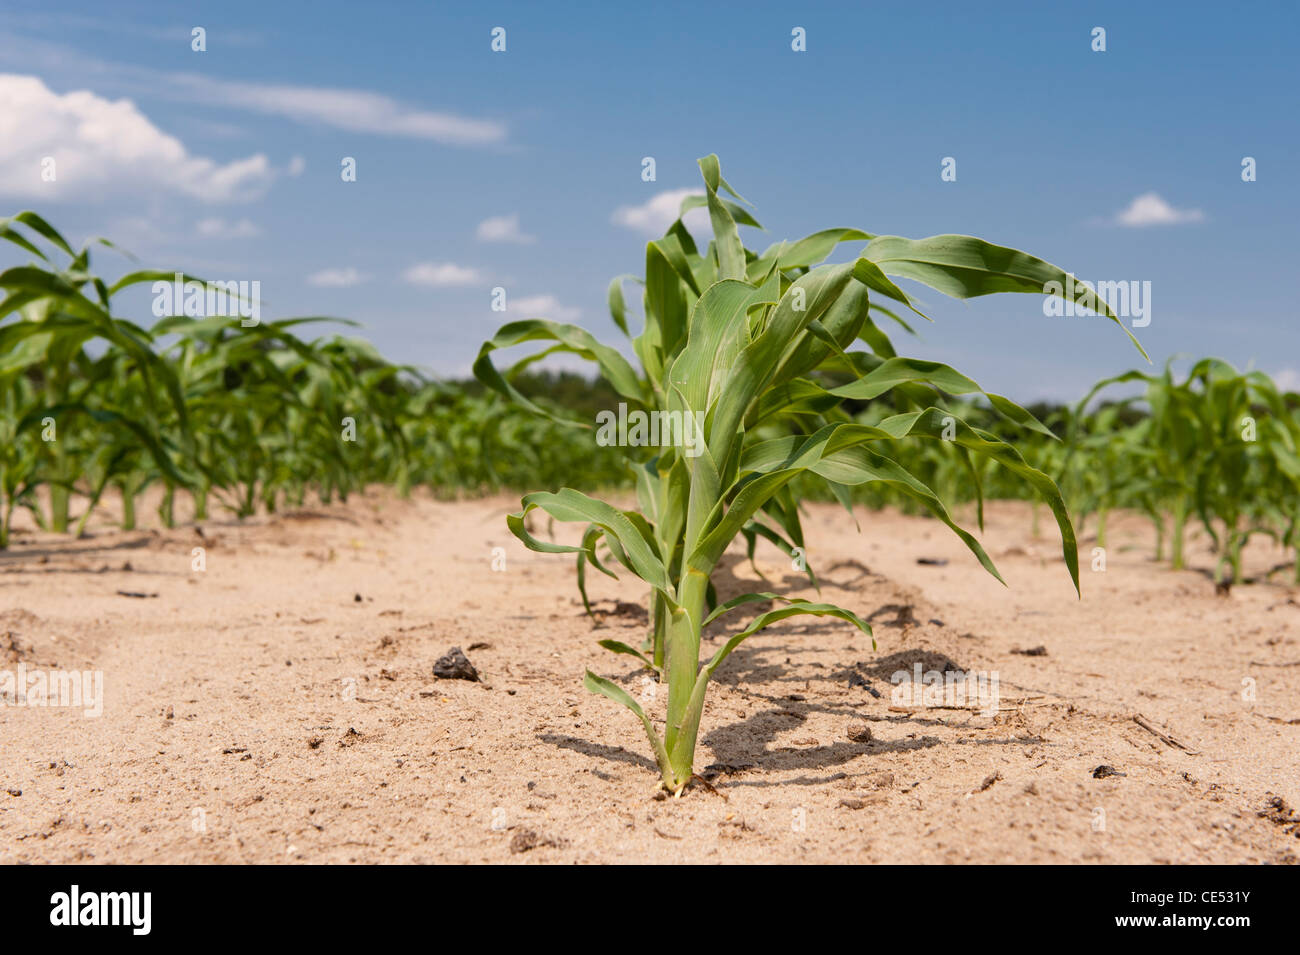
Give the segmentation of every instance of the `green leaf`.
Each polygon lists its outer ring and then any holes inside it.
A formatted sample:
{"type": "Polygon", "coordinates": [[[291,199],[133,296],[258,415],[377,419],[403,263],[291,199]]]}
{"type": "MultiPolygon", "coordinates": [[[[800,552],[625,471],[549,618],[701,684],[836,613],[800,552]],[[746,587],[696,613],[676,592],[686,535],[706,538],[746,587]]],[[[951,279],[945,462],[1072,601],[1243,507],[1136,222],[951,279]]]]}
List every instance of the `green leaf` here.
{"type": "Polygon", "coordinates": [[[492,339],[482,345],[473,367],[473,374],[486,385],[538,414],[560,423],[590,428],[591,424],[560,416],[531,402],[501,375],[491,361],[491,353],[498,349],[536,340],[552,340],[560,343],[550,351],[571,353],[597,363],[603,375],[620,395],[641,405],[647,400],[640,381],[624,357],[614,349],[600,343],[589,333],[576,326],[541,320],[522,320],[504,325],[492,339]]]}
{"type": "MultiPolygon", "coordinates": [[[[915,280],[953,297],[963,299],[999,292],[1020,292],[1063,295],[1071,277],[1060,268],[1022,251],[994,245],[978,238],[962,235],[938,235],[918,240],[894,236],[881,236],[871,240],[862,256],[877,264],[883,272],[915,280]],[[1061,291],[1049,290],[1049,285],[1059,286],[1061,291]]],[[[1096,310],[1122,328],[1144,358],[1150,360],[1140,343],[1103,300],[1096,298],[1096,310]]]]}
{"type": "Polygon", "coordinates": [[[602,647],[615,653],[633,656],[639,659],[650,669],[658,672],[658,669],[651,660],[639,651],[626,644],[616,640],[610,639],[603,639],[597,642],[602,647]]]}
{"type": "MultiPolygon", "coordinates": [[[[706,673],[710,676],[734,649],[751,636],[778,621],[797,615],[832,616],[851,623],[864,634],[871,636],[873,632],[871,626],[851,611],[833,604],[795,601],[788,606],[771,610],[759,615],[745,629],[728,639],[701,671],[702,678],[706,673]]],[[[873,637],[873,650],[876,645],[873,637]]]]}
{"type": "Polygon", "coordinates": [[[719,617],[740,606],[753,602],[778,600],[790,604],[806,604],[810,602],[799,598],[792,598],[769,592],[752,592],[740,595],[720,605],[703,621],[703,625],[707,625],[719,617]]]}
{"type": "Polygon", "coordinates": [[[539,508],[559,520],[591,523],[599,526],[607,533],[607,541],[616,557],[639,577],[672,599],[673,588],[662,562],[653,549],[653,538],[648,536],[648,527],[639,514],[619,510],[606,503],[569,488],[563,488],[557,493],[539,492],[523,496],[523,511],[507,516],[507,524],[512,533],[532,550],[549,553],[582,553],[588,548],[556,544],[538,540],[527,532],[523,521],[528,513],[539,508]]]}
{"type": "Polygon", "coordinates": [[[742,280],[746,277],[746,262],[743,245],[738,234],[735,220],[730,210],[716,195],[721,181],[720,168],[717,155],[711,154],[698,161],[706,185],[708,205],[718,259],[718,279],[723,280],[731,279],[742,280]]]}
{"type": "Polygon", "coordinates": [[[623,292],[623,283],[628,280],[636,280],[636,276],[625,274],[616,277],[611,281],[608,290],[608,303],[612,319],[620,330],[626,335],[630,336],[626,318],[626,305],[623,292]]]}
{"type": "Polygon", "coordinates": [[[584,686],[591,692],[605,696],[625,706],[635,714],[643,725],[666,783],[671,783],[671,771],[668,756],[663,743],[656,733],[652,724],[640,706],[633,697],[614,683],[587,670],[584,679],[584,686]]]}

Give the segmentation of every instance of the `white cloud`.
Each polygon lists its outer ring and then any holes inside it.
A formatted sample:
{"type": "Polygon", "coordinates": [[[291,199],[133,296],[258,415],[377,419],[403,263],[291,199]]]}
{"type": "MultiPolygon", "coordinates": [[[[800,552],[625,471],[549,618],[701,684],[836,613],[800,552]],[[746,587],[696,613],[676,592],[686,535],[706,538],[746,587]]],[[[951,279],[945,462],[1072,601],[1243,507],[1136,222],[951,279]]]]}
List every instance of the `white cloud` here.
{"type": "Polygon", "coordinates": [[[407,269],[403,274],[403,279],[411,284],[435,287],[470,286],[483,283],[484,279],[479,270],[450,263],[419,263],[407,269]]]}
{"type": "Polygon", "coordinates": [[[1155,192],[1149,192],[1135,198],[1126,209],[1117,214],[1115,220],[1116,224],[1127,227],[1143,227],[1155,225],[1167,225],[1200,222],[1204,220],[1204,213],[1198,209],[1176,209],[1155,192]]]}
{"type": "Polygon", "coordinates": [[[480,241],[513,243],[522,244],[533,244],[536,240],[535,236],[526,234],[521,231],[518,213],[506,216],[491,217],[480,223],[476,230],[476,236],[480,241]]]}
{"type": "MultiPolygon", "coordinates": [[[[610,220],[615,224],[626,227],[650,236],[661,236],[678,217],[681,202],[687,196],[700,194],[699,189],[678,189],[658,193],[644,204],[637,206],[621,206],[614,211],[610,220]]],[[[709,231],[709,221],[707,211],[703,207],[689,211],[684,221],[688,230],[696,234],[709,231]]]]}
{"type": "Polygon", "coordinates": [[[36,199],[103,196],[106,190],[138,192],[165,190],[210,202],[244,201],[260,196],[274,177],[267,157],[261,153],[224,164],[189,154],[180,140],[159,130],[129,99],[107,100],[85,90],[60,95],[53,92],[37,77],[0,73],[0,196],[36,199]],[[54,159],[55,181],[45,181],[41,175],[46,157],[54,159]]]}
{"type": "Polygon", "coordinates": [[[361,284],[369,280],[370,276],[352,267],[337,269],[325,269],[315,273],[307,278],[308,284],[318,287],[327,288],[346,288],[361,284]]]}
{"type": "Polygon", "coordinates": [[[200,235],[207,238],[228,239],[239,239],[257,237],[261,232],[260,228],[246,218],[230,222],[220,218],[207,218],[197,222],[197,230],[200,235]]]}
{"type": "Polygon", "coordinates": [[[507,300],[507,308],[510,313],[519,314],[523,317],[548,319],[554,321],[569,322],[576,321],[581,315],[581,309],[562,305],[554,295],[544,294],[507,300]]]}
{"type": "Polygon", "coordinates": [[[291,159],[286,171],[289,178],[295,178],[301,175],[305,168],[305,158],[299,155],[295,155],[291,159]]]}

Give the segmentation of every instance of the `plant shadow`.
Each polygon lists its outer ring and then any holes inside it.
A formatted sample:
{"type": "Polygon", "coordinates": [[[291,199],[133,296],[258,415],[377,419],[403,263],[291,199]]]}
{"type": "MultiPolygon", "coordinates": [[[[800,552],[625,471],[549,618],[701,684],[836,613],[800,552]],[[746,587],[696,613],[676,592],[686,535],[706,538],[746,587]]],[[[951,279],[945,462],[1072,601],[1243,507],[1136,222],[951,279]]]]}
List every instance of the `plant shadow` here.
{"type": "MultiPolygon", "coordinates": [[[[807,674],[793,675],[789,660],[800,651],[786,644],[764,647],[742,647],[736,650],[715,676],[715,681],[741,691],[747,701],[763,707],[739,722],[730,722],[704,733],[702,740],[713,752],[717,761],[711,768],[726,776],[741,770],[758,774],[804,770],[816,773],[842,767],[862,757],[909,752],[938,746],[961,745],[1033,745],[1033,737],[1013,738],[942,740],[938,736],[913,734],[906,739],[861,741],[846,739],[819,746],[772,746],[779,739],[817,713],[867,722],[910,725],[922,731],[928,728],[950,728],[951,722],[914,713],[868,713],[859,708],[868,699],[837,701],[808,699],[799,693],[763,693],[763,687],[782,683],[809,684],[807,674]],[[764,654],[774,654],[781,663],[768,664],[761,661],[764,654]]],[[[884,681],[900,670],[910,672],[918,662],[924,670],[959,671],[964,668],[951,659],[933,651],[914,649],[893,653],[867,664],[839,667],[816,680],[838,683],[860,673],[884,681]]],[[[753,776],[727,780],[726,785],[776,787],[792,784],[820,784],[851,775],[841,772],[833,775],[774,780],[753,776]]],[[[870,766],[855,775],[867,775],[877,767],[870,766]]]]}
{"type": "Polygon", "coordinates": [[[566,735],[547,733],[540,733],[536,737],[539,741],[587,756],[647,769],[658,776],[659,769],[653,760],[619,747],[596,743],[566,735]]]}

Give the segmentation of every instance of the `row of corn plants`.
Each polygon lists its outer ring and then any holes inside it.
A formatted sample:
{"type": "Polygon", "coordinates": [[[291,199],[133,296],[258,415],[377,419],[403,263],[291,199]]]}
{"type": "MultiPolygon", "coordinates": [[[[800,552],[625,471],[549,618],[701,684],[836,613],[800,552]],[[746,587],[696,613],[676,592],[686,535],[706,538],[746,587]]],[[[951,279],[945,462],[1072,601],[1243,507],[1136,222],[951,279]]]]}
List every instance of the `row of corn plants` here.
{"type": "MultiPolygon", "coordinates": [[[[173,526],[181,491],[193,502],[188,516],[201,520],[218,511],[239,517],[315,499],[341,499],[368,483],[392,484],[405,493],[416,484],[451,493],[572,481],[573,431],[547,421],[540,428],[532,415],[487,393],[437,382],[384,360],[366,341],[334,334],[309,340],[300,333],[338,320],[308,317],[243,326],[238,318],[170,316],[140,324],[119,315],[120,294],[136,286],[174,279],[171,272],[133,271],[110,283],[92,272],[91,251],[110,244],[100,240],[76,249],[44,219],[30,211],[0,220],[0,237],[32,261],[0,273],[0,548],[8,545],[16,510],[28,509],[42,529],[80,534],[107,494],[119,497],[122,526],[136,527],[138,502],[147,488],[162,488],[158,522],[173,526]]],[[[626,480],[624,464],[614,452],[585,451],[584,486],[598,487],[626,480]]]]}
{"type": "MultiPolygon", "coordinates": [[[[1300,455],[1300,395],[1284,392],[1263,371],[1240,372],[1220,359],[1195,360],[1180,378],[1170,362],[1160,374],[1134,371],[1098,382],[1079,403],[1050,410],[1043,420],[1063,441],[1028,432],[1016,444],[1028,462],[1056,479],[1077,526],[1089,525],[1097,545],[1106,546],[1111,512],[1126,511],[1144,516],[1153,527],[1154,558],[1180,570],[1186,566],[1185,543],[1188,528],[1202,527],[1217,558],[1212,572],[1216,582],[1242,579],[1241,552],[1252,537],[1263,536],[1288,550],[1295,579],[1300,581],[1296,544],[1300,534],[1300,455]]],[[[972,474],[952,456],[931,445],[908,451],[907,466],[947,500],[974,503],[977,514],[983,498],[1023,498],[1025,488],[985,463],[972,474]]],[[[954,406],[963,419],[1008,436],[989,407],[968,401],[954,406]]],[[[906,500],[883,488],[853,496],[873,507],[892,506],[910,509],[906,500]]],[[[866,409],[855,420],[874,421],[887,411],[866,409]]],[[[1037,503],[1033,515],[1037,535],[1037,503]]]]}
{"type": "Polygon", "coordinates": [[[1099,543],[1104,544],[1104,516],[1109,509],[1124,508],[1145,514],[1155,527],[1156,560],[1167,559],[1175,570],[1185,567],[1185,531],[1192,521],[1203,527],[1217,556],[1215,582],[1242,580],[1242,551],[1252,536],[1265,536],[1292,551],[1296,582],[1300,577],[1300,396],[1284,393],[1269,376],[1259,371],[1241,372],[1223,360],[1208,358],[1196,361],[1180,381],[1169,361],[1161,374],[1133,371],[1099,382],[1065,417],[1066,450],[1054,470],[1068,498],[1078,501],[1081,510],[1097,514],[1099,543]],[[1087,410],[1095,398],[1118,385],[1141,388],[1140,393],[1087,410]]]}

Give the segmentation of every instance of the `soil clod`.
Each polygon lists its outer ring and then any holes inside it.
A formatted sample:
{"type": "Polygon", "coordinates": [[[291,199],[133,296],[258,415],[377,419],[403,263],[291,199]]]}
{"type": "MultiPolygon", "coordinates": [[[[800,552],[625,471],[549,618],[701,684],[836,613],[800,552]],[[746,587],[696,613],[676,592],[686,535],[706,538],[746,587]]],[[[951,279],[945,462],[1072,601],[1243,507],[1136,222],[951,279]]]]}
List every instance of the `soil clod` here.
{"type": "Polygon", "coordinates": [[[17,640],[16,635],[13,631],[6,631],[4,635],[0,637],[0,654],[5,662],[16,663],[24,658],[24,650],[17,640]]]}
{"type": "Polygon", "coordinates": [[[1268,802],[1266,808],[1257,812],[1257,816],[1283,827],[1285,833],[1300,837],[1300,815],[1280,796],[1274,796],[1268,802]]]}
{"type": "Polygon", "coordinates": [[[453,647],[433,664],[433,674],[440,679],[459,679],[474,682],[479,680],[479,673],[459,647],[453,647]]]}
{"type": "Polygon", "coordinates": [[[852,727],[849,732],[849,739],[854,742],[863,743],[868,743],[873,741],[873,736],[871,728],[867,725],[862,727],[852,727]]]}
{"type": "Polygon", "coordinates": [[[540,835],[532,829],[526,829],[516,832],[512,837],[509,848],[512,854],[520,854],[539,847],[556,845],[555,841],[540,835]]]}

